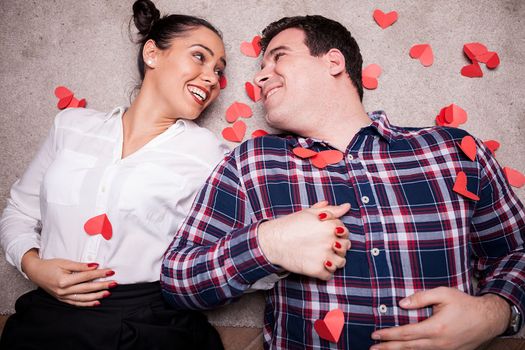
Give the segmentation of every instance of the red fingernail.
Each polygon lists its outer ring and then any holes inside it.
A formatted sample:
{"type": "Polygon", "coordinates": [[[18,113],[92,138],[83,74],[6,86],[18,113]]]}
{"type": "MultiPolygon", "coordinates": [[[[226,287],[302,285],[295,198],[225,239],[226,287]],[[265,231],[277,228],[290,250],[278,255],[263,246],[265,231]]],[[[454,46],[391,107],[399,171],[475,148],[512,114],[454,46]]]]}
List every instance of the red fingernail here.
{"type": "Polygon", "coordinates": [[[108,271],[107,273],[106,271],[106,276],[112,276],[116,273],[113,271],[108,271]]]}
{"type": "Polygon", "coordinates": [[[110,296],[111,294],[111,292],[107,291],[105,291],[102,297],[105,298],[110,296]]]}
{"type": "Polygon", "coordinates": [[[100,265],[97,263],[89,263],[86,265],[90,268],[94,267],[96,268],[100,265]]]}
{"type": "Polygon", "coordinates": [[[320,220],[323,220],[327,218],[327,214],[325,213],[320,213],[318,216],[320,220]]]}
{"type": "Polygon", "coordinates": [[[96,301],[93,306],[99,306],[100,304],[100,302],[98,301],[96,301]]]}
{"type": "Polygon", "coordinates": [[[118,284],[115,282],[111,282],[110,284],[109,282],[108,288],[113,288],[117,286],[118,284]]]}
{"type": "Polygon", "coordinates": [[[335,243],[335,247],[336,249],[340,249],[342,247],[340,243],[336,241],[335,243]]]}
{"type": "Polygon", "coordinates": [[[344,228],[342,227],[336,227],[335,231],[336,231],[337,234],[341,234],[345,232],[344,228]]]}
{"type": "Polygon", "coordinates": [[[327,260],[326,262],[325,260],[325,266],[327,267],[331,267],[332,266],[332,262],[327,260]]]}

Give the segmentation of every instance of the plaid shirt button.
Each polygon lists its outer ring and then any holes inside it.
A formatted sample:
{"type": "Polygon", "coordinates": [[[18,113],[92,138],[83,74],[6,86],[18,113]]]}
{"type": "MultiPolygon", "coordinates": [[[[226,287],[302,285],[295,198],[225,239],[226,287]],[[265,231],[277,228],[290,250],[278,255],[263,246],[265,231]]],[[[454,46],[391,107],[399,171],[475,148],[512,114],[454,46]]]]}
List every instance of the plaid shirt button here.
{"type": "Polygon", "coordinates": [[[374,256],[378,256],[380,254],[380,250],[377,248],[372,248],[371,250],[371,254],[374,256]]]}
{"type": "Polygon", "coordinates": [[[383,314],[385,314],[386,313],[388,309],[386,305],[382,304],[379,307],[379,312],[383,314]]]}
{"type": "Polygon", "coordinates": [[[369,197],[367,196],[363,196],[361,199],[364,204],[368,204],[369,202],[369,197]]]}

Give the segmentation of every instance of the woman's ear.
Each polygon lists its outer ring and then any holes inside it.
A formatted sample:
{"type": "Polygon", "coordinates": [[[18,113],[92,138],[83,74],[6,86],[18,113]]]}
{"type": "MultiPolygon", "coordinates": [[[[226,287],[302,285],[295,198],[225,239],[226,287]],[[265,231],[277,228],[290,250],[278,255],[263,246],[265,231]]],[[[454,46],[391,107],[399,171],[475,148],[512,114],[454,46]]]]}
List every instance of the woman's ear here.
{"type": "Polygon", "coordinates": [[[157,61],[159,50],[155,43],[155,41],[151,39],[149,39],[144,45],[142,55],[143,53],[143,58],[145,65],[146,66],[150,68],[155,68],[157,61]]]}
{"type": "Polygon", "coordinates": [[[346,72],[345,59],[344,55],[342,53],[339,49],[333,48],[332,48],[324,55],[329,65],[329,70],[331,75],[334,76],[338,75],[341,73],[346,72]]]}

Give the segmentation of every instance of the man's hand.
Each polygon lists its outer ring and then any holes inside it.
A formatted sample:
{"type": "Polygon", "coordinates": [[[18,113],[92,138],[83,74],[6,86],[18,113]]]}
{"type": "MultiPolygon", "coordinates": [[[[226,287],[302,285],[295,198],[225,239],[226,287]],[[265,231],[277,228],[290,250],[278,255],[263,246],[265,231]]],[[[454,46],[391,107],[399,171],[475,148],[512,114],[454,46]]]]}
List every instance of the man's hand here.
{"type": "Polygon", "coordinates": [[[22,257],[22,268],[30,280],[36,284],[58,300],[72,305],[81,306],[96,306],[100,304],[99,299],[109,296],[111,294],[107,289],[117,286],[116,281],[93,282],[93,280],[110,276],[115,273],[109,269],[98,269],[98,264],[94,263],[89,264],[76,262],[63,259],[52,259],[44,260],[39,257],[36,249],[31,249],[22,257]]]}
{"type": "Polygon", "coordinates": [[[416,293],[400,301],[400,307],[407,309],[417,309],[433,305],[433,315],[426,320],[416,324],[411,324],[377,331],[372,334],[372,338],[382,342],[373,346],[370,350],[403,349],[474,349],[486,341],[503,333],[509,324],[510,316],[510,306],[504,299],[494,294],[488,294],[481,296],[471,296],[454,288],[441,287],[430,290],[416,293]]]}
{"type": "Polygon", "coordinates": [[[325,200],[316,204],[310,208],[276,219],[262,223],[258,229],[258,238],[261,249],[271,263],[278,265],[291,272],[325,280],[330,279],[337,268],[342,268],[346,262],[345,255],[350,246],[347,229],[340,219],[350,208],[350,204],[344,204],[337,206],[329,206],[325,200]]]}

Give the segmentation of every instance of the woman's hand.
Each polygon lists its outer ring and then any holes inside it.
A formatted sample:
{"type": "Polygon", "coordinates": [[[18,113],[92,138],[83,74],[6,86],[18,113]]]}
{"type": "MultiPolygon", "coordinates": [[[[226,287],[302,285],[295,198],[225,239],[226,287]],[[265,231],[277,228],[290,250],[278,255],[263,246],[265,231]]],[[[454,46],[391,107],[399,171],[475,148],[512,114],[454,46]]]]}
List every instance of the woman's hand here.
{"type": "Polygon", "coordinates": [[[112,276],[114,271],[107,269],[98,269],[98,264],[94,263],[81,263],[63,259],[41,259],[36,249],[31,249],[22,257],[22,268],[30,280],[36,284],[58,300],[72,305],[86,307],[100,305],[99,299],[109,296],[111,293],[107,290],[114,287],[118,284],[114,281],[93,282],[97,279],[112,276]]]}

